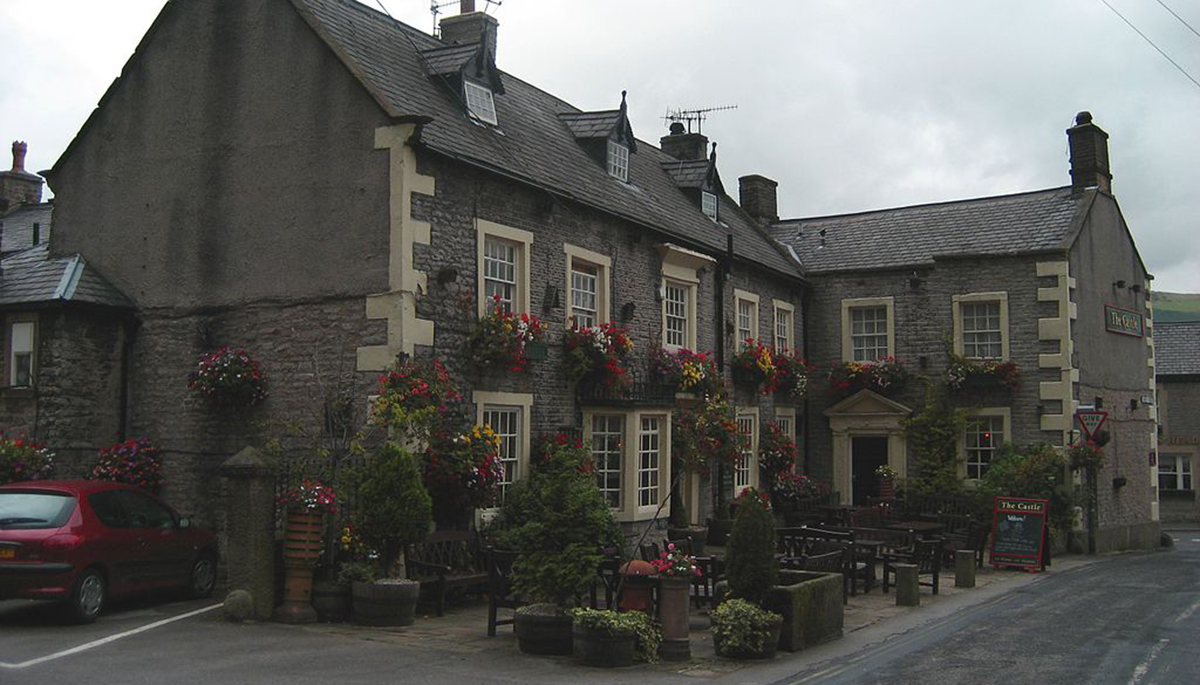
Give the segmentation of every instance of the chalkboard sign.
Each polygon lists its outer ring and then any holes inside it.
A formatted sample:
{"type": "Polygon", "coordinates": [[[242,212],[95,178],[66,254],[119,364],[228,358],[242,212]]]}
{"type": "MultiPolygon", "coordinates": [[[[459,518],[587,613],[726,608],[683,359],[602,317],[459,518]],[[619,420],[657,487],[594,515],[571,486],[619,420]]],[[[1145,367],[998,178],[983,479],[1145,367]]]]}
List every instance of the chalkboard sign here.
{"type": "Polygon", "coordinates": [[[991,561],[994,566],[1006,566],[1030,569],[1044,568],[1045,534],[1049,504],[1048,500],[1004,497],[997,497],[995,501],[991,561]]]}

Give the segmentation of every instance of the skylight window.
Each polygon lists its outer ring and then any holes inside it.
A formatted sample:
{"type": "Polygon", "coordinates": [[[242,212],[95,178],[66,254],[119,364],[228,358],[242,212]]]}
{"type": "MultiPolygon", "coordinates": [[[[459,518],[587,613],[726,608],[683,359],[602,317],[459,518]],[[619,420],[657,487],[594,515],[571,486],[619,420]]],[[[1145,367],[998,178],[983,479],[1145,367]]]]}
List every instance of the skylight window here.
{"type": "Polygon", "coordinates": [[[470,81],[464,81],[467,107],[471,115],[484,122],[494,125],[498,124],[494,102],[493,93],[490,89],[470,81]]]}
{"type": "Polygon", "coordinates": [[[715,222],[717,221],[718,208],[718,204],[716,195],[706,191],[702,191],[702,210],[705,215],[715,222]]]}
{"type": "Polygon", "coordinates": [[[610,139],[607,143],[607,167],[609,175],[626,182],[628,181],[629,153],[629,148],[610,139]]]}

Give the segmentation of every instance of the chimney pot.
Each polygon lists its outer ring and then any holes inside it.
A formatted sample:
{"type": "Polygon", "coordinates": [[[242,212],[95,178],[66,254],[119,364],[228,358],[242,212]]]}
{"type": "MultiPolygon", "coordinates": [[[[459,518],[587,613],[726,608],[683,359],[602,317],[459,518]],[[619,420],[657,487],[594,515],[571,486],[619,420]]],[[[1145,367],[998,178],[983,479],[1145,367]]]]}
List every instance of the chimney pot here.
{"type": "Polygon", "coordinates": [[[756,174],[739,177],[739,203],[742,209],[752,217],[761,222],[771,222],[778,221],[777,198],[777,181],[756,174]]]}
{"type": "Polygon", "coordinates": [[[447,45],[479,43],[481,34],[486,34],[487,49],[494,60],[496,56],[497,46],[498,22],[494,17],[483,12],[474,11],[474,0],[463,0],[461,6],[463,13],[458,15],[443,18],[440,23],[441,41],[447,45]]]}
{"type": "Polygon", "coordinates": [[[678,160],[700,160],[707,159],[708,145],[708,138],[702,134],[696,133],[684,132],[683,123],[675,122],[669,128],[670,134],[659,139],[662,151],[678,160]]]}
{"type": "Polygon", "coordinates": [[[1070,173],[1073,189],[1078,192],[1091,187],[1097,187],[1106,192],[1111,192],[1112,175],[1110,169],[1108,153],[1108,134],[1092,122],[1092,114],[1086,111],[1080,111],[1075,118],[1076,125],[1067,130],[1070,152],[1070,173]]]}
{"type": "Polygon", "coordinates": [[[470,13],[475,12],[475,4],[474,0],[460,0],[460,14],[466,14],[470,13]]]}
{"type": "Polygon", "coordinates": [[[13,160],[12,171],[21,172],[25,172],[25,160],[28,147],[26,142],[22,141],[14,141],[12,145],[12,152],[13,160]]]}

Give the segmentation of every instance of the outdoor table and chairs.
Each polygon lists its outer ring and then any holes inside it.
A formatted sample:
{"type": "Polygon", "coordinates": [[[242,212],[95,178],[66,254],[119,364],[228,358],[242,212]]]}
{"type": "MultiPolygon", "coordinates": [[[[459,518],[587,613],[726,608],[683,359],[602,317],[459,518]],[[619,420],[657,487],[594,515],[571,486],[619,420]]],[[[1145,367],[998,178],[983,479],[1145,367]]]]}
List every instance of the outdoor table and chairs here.
{"type": "Polygon", "coordinates": [[[946,526],[942,523],[933,521],[913,520],[907,521],[900,521],[885,523],[883,527],[891,530],[910,531],[923,537],[929,537],[934,536],[942,532],[946,526]]]}

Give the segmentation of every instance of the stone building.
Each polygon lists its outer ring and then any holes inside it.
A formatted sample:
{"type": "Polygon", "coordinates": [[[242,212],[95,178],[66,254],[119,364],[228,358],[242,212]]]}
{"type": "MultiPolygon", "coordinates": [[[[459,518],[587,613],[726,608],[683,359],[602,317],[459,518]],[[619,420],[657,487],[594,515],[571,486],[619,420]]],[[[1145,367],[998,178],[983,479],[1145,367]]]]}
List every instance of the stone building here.
{"type": "Polygon", "coordinates": [[[947,384],[953,361],[973,365],[1013,363],[1019,374],[1019,386],[967,382],[950,392],[951,401],[971,414],[960,444],[959,477],[970,481],[983,475],[1001,443],[1068,445],[1080,436],[1074,412],[1088,405],[1108,411],[1107,463],[1100,476],[1098,550],[1153,546],[1159,538],[1153,458],[1155,450],[1154,363],[1149,302],[1150,275],[1143,264],[1111,190],[1106,134],[1083,112],[1067,132],[1071,153],[1070,186],[1029,192],[834,216],[776,221],[769,226],[773,235],[796,252],[813,287],[806,307],[809,359],[824,368],[894,358],[911,376],[908,384],[813,397],[808,405],[805,459],[813,472],[830,479],[846,502],[860,502],[877,493],[876,467],[888,463],[902,477],[911,469],[903,422],[923,405],[927,387],[947,384]]]}
{"type": "MultiPolygon", "coordinates": [[[[724,364],[738,331],[732,315],[741,302],[755,337],[789,349],[803,338],[800,267],[726,194],[706,137],[676,127],[655,146],[633,136],[622,94],[613,94],[613,110],[584,112],[498,69],[498,22],[474,10],[442,20],[440,41],[352,0],[173,0],[166,5],[111,88],[47,177],[56,192],[52,256],[82,254],[128,304],[130,317],[100,320],[86,333],[94,357],[76,363],[120,370],[88,399],[94,422],[89,444],[80,444],[62,423],[37,425],[38,436],[57,448],[66,472],[81,472],[98,448],[122,436],[145,436],[163,449],[168,499],[216,525],[217,466],[246,444],[260,444],[286,423],[299,422],[319,432],[330,395],[349,396],[360,417],[379,375],[402,354],[443,359],[477,417],[500,432],[508,480],[523,477],[536,435],[566,429],[594,438],[603,478],[619,517],[633,528],[652,518],[672,483],[669,449],[674,397],[589,398],[565,380],[559,341],[569,323],[614,321],[631,329],[641,376],[650,353],[660,348],[710,351],[724,364]],[[531,362],[525,373],[472,368],[463,343],[495,295],[512,311],[534,313],[550,324],[548,358],[531,362]],[[221,411],[187,390],[187,377],[201,355],[227,344],[243,347],[262,364],[271,396],[248,411],[221,411]]],[[[797,409],[753,393],[738,394],[739,422],[755,441],[766,420],[782,417],[796,431],[797,409]]],[[[681,487],[694,521],[710,513],[708,486],[696,480],[681,487]]],[[[51,383],[51,366],[34,362],[35,389],[51,383]]],[[[758,470],[748,463],[738,485],[756,483],[758,470]]],[[[44,351],[57,343],[44,333],[35,343],[44,351]]]]}
{"type": "Polygon", "coordinates": [[[1200,462],[1200,322],[1157,323],[1154,330],[1159,431],[1158,476],[1157,484],[1163,522],[1200,521],[1200,505],[1195,496],[1194,474],[1200,462]]]}

